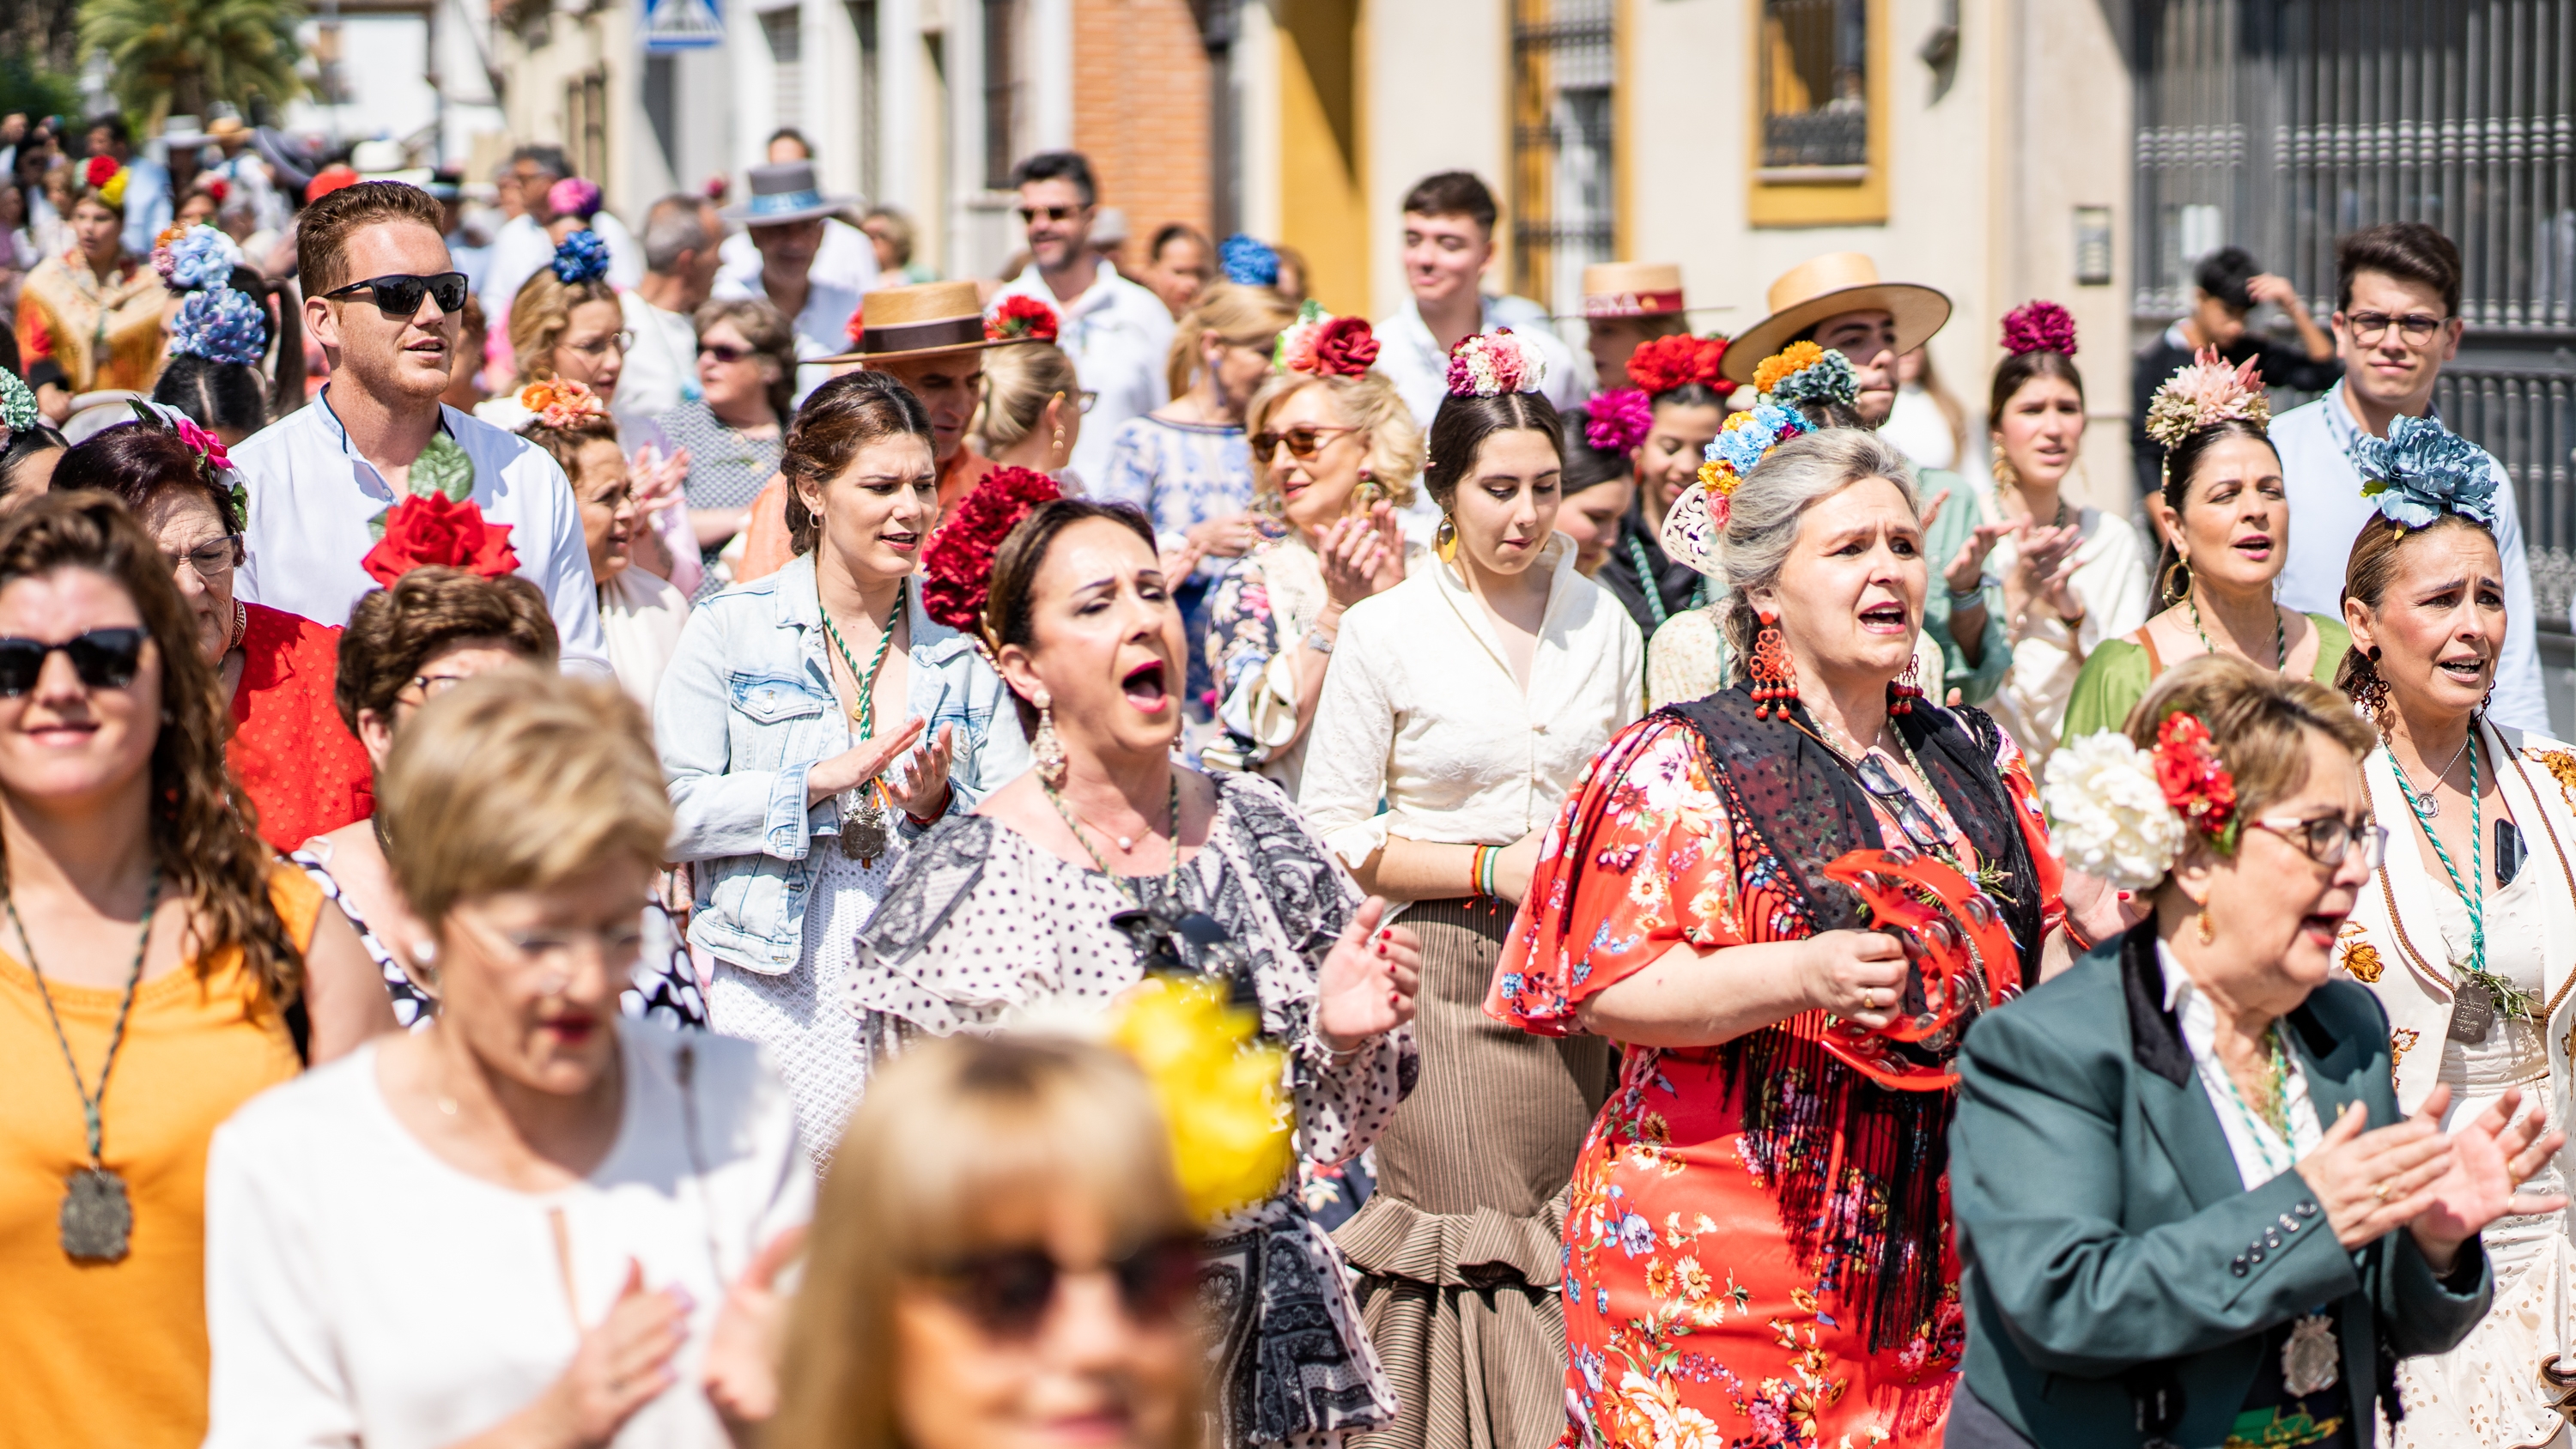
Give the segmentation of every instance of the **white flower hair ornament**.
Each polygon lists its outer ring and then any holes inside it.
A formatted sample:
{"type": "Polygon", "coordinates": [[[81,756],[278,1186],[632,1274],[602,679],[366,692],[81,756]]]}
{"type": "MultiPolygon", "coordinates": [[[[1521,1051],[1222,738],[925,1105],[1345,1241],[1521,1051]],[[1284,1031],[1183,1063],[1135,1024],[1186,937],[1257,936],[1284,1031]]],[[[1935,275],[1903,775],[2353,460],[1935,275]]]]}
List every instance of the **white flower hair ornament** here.
{"type": "Polygon", "coordinates": [[[2210,734],[2197,716],[2177,712],[2162,723],[2154,750],[2140,748],[2119,731],[2109,730],[2075,739],[2051,756],[2045,768],[2042,797],[2055,847],[2067,867],[2102,878],[2122,890],[2142,891],[2161,883],[2195,830],[2207,835],[2222,853],[2232,851],[2237,835],[2234,780],[2218,758],[2210,734]]]}
{"type": "Polygon", "coordinates": [[[1464,338],[1450,351],[1446,376],[1447,395],[1459,397],[1493,397],[1511,393],[1537,391],[1546,374],[1546,361],[1533,347],[1504,327],[1464,338]]]}

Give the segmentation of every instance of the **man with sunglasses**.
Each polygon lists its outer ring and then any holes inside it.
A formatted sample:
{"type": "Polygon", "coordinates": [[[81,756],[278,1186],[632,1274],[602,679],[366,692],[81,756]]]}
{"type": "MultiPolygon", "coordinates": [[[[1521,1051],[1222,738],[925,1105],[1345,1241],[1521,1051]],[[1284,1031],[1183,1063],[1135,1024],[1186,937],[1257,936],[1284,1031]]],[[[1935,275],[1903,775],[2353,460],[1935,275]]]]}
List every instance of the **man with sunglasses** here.
{"type": "MultiPolygon", "coordinates": [[[[2441,418],[2432,401],[2442,366],[2457,356],[2465,328],[2459,313],[2463,271],[2458,249],[2443,233],[2418,221],[2377,225],[2342,238],[2337,245],[2338,305],[2331,321],[2343,375],[2322,398],[2274,418],[2268,434],[2282,465],[2292,524],[2276,598],[2289,609],[2338,615],[2352,540],[2377,512],[2353,458],[2362,436],[2385,437],[2396,417],[2441,418]]],[[[2537,651],[2534,595],[2513,478],[2489,455],[2496,486],[2494,532],[2503,568],[2507,624],[2488,714],[2497,724],[2549,734],[2547,700],[2537,651]]]]}
{"type": "Polygon", "coordinates": [[[471,500],[490,523],[507,526],[519,571],[546,594],[566,668],[609,673],[579,506],[561,470],[547,454],[517,436],[441,403],[458,342],[466,279],[453,268],[441,231],[442,208],[425,190],[399,182],[362,182],[341,189],[308,206],[299,218],[297,249],[306,328],[330,359],[329,383],[313,403],[255,435],[230,454],[249,486],[246,556],[237,583],[237,596],[331,625],[344,624],[357,600],[378,585],[362,566],[384,514],[402,498],[434,488],[471,500]]]}
{"type": "Polygon", "coordinates": [[[1111,446],[1125,421],[1169,402],[1165,365],[1176,325],[1156,293],[1124,276],[1092,247],[1097,195],[1092,168],[1081,153],[1065,151],[1038,154],[1020,161],[1012,176],[1031,260],[1020,275],[1004,285],[994,299],[1025,294],[1053,308],[1061,319],[1056,344],[1073,361],[1083,389],[1097,395],[1076,441],[1070,464],[1076,476],[1095,479],[1106,476],[1111,446]]]}

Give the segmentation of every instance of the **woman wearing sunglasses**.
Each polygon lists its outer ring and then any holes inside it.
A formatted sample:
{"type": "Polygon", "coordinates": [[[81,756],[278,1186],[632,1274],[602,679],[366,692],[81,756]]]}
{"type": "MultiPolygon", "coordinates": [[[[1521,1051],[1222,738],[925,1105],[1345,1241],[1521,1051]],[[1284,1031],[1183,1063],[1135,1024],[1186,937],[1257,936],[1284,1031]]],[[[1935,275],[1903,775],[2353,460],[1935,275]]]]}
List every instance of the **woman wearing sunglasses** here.
{"type": "Polygon", "coordinates": [[[1218,691],[1217,720],[1222,733],[1202,754],[1209,767],[1258,771],[1294,795],[1301,781],[1306,745],[1344,610],[1403,581],[1411,562],[1396,518],[1411,502],[1423,455],[1422,432],[1390,380],[1370,367],[1376,343],[1365,319],[1327,317],[1317,310],[1286,333],[1275,370],[1249,406],[1256,510],[1284,521],[1286,528],[1225,567],[1210,591],[1206,629],[1190,637],[1218,691]]]}
{"type": "Polygon", "coordinates": [[[215,670],[228,717],[227,762],[255,808],[260,835],[280,851],[365,817],[372,808],[369,760],[333,709],[332,691],[341,630],[234,597],[242,546],[243,505],[221,444],[192,424],[156,421],[106,429],[65,453],[53,479],[56,490],[90,489],[118,496],[151,534],[190,612],[200,651],[215,670]]]}
{"type": "Polygon", "coordinates": [[[1134,1065],[1104,1048],[1035,1036],[931,1043],[890,1066],[853,1118],[821,1197],[809,1260],[791,1317],[778,1411],[762,1442],[786,1449],[1180,1449],[1199,1443],[1196,1415],[1207,1399],[1197,1307],[1198,1238],[1177,1179],[1164,1117],[1134,1065]]]}
{"type": "Polygon", "coordinates": [[[1562,474],[1561,420],[1540,391],[1534,357],[1507,331],[1463,342],[1430,432],[1424,473],[1441,517],[1439,558],[1344,615],[1318,705],[1299,796],[1307,820],[1366,889],[1401,901],[1424,946],[1420,1037],[1427,1070],[1376,1148],[1377,1190],[1335,1237],[1361,1271],[1364,1323],[1398,1389],[1395,1445],[1546,1443],[1564,1423],[1556,1207],[1588,1123],[1610,1085],[1608,1044],[1596,1039],[1557,1042],[1496,1027],[1480,1010],[1548,823],[1589,759],[1642,709],[1642,638],[1614,597],[1575,571],[1573,541],[1555,533],[1562,474]]]}
{"type": "Polygon", "coordinates": [[[378,781],[393,876],[435,943],[442,1011],[428,1029],[390,1036],[244,1110],[219,1132],[207,1162],[207,1326],[217,1352],[206,1446],[357,1443],[377,1449],[502,1443],[564,1449],[621,1443],[720,1449],[775,1400],[766,1347],[781,1306],[771,1280],[797,1249],[812,1198],[787,1095],[750,1043],[623,1020],[617,1000],[644,949],[643,919],[672,819],[643,712],[611,684],[519,673],[468,681],[440,694],[403,730],[378,781]]]}
{"type": "MultiPolygon", "coordinates": [[[[2395,831],[2378,890],[2364,890],[2336,944],[2338,973],[2371,986],[2389,1015],[2398,1105],[2417,1111],[2438,1085],[2451,1093],[2444,1125],[2455,1128],[2519,1089],[2549,1126],[2564,1125],[2576,956],[2576,879],[2568,868],[2576,827],[2567,792],[2576,781],[2576,754],[2557,741],[2498,725],[2484,715],[2508,624],[2505,577],[2495,538],[2495,480],[2482,454],[2432,421],[2401,419],[2388,439],[2366,438],[2354,459],[2363,478],[2377,482],[2377,513],[2360,532],[2347,565],[2342,608],[2352,636],[2337,682],[2376,726],[2381,743],[2362,764],[2366,800],[2395,831]]],[[[2410,1409],[2394,1440],[2408,1447],[2557,1442],[2564,1426],[2552,1403],[2564,1394],[2529,1371],[2575,1335],[2576,1245],[2563,1215],[2499,1219],[2481,1235],[2495,1269],[2495,1306],[2453,1351],[2404,1361],[2396,1375],[2410,1409]]],[[[2563,1193],[2566,1177],[2554,1160],[2531,1176],[2530,1192],[2563,1193]]]]}
{"type": "MultiPolygon", "coordinates": [[[[2130,1444],[2370,1445],[2381,1413],[2405,1435],[2426,1407],[2450,1430],[2434,1442],[2513,1443],[2499,1420],[2470,1435],[2446,1399],[2394,1398],[2395,1361],[2451,1349],[2481,1320],[2496,1286],[2480,1231],[2512,1215],[2561,1214],[2565,1197],[2519,1190],[2565,1141],[2511,1086],[2444,1126],[2454,1089],[2436,1084],[2407,1116],[2390,1079],[2394,1054],[2444,1055],[2442,1043],[2390,1042],[2390,1013],[2330,968],[2386,846],[2359,763],[2374,735],[2345,700],[2323,686],[2221,655],[2184,662],[2161,677],[2121,731],[2074,739],[2052,759],[2046,805],[2067,860],[2139,892],[2149,917],[1975,1028],[1962,1055],[1949,1185],[1964,1276],[1966,1354],[1947,1442],[1987,1449],[2130,1444]]],[[[2509,1389],[2519,1398],[2535,1364],[2520,1362],[2509,1389]]]]}
{"type": "Polygon", "coordinates": [[[208,1360],[204,1313],[203,1162],[214,1128],[249,1098],[392,1027],[384,995],[346,921],[252,835],[220,754],[225,732],[213,666],[157,548],[116,499],[84,491],[33,500],[0,525],[0,1009],[0,1222],[0,1352],[8,1355],[7,1431],[17,1442],[187,1448],[204,1437],[208,1360]]]}
{"type": "Polygon", "coordinates": [[[786,420],[793,414],[797,342],[790,322],[768,303],[752,299],[710,300],[695,313],[700,345],[696,365],[702,396],[685,400],[656,419],[677,449],[686,450],[690,463],[684,491],[692,530],[707,572],[695,596],[704,598],[729,580],[729,571],[717,566],[718,555],[745,527],[753,500],[778,472],[786,420]]]}
{"type": "Polygon", "coordinates": [[[1562,1290],[1570,1359],[1560,1386],[1579,1429],[1607,1446],[1661,1444],[1676,1418],[1716,1441],[1780,1441],[1788,1424],[1816,1443],[1939,1444],[1960,1334],[1942,1142],[1953,1109],[1957,1043],[1979,1015],[2034,982],[2061,913],[2056,863],[2016,746],[1978,710],[1941,710],[1908,683],[1929,579],[1911,464],[1870,431],[1807,430],[1785,409],[1767,408],[1734,417],[1714,481],[1684,490],[1663,533],[1668,550],[1716,580],[1736,680],[1720,692],[1666,707],[1622,733],[1591,764],[1548,836],[1493,980],[1488,1013],[1546,1037],[1600,1037],[1622,1044],[1622,1079],[1582,1144],[1563,1226],[1562,1290]],[[1887,910],[1909,933],[1871,929],[1887,910]]]}

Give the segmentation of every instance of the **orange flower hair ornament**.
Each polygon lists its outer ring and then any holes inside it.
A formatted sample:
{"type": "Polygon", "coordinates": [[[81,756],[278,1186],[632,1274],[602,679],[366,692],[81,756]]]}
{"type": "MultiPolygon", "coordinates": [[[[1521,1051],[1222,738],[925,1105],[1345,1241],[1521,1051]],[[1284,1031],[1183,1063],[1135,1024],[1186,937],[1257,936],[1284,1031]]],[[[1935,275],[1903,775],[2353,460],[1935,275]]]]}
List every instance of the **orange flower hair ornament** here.
{"type": "Polygon", "coordinates": [[[517,400],[532,416],[531,421],[551,429],[569,430],[608,416],[608,408],[593,389],[576,380],[558,377],[529,384],[520,390],[517,400]]]}

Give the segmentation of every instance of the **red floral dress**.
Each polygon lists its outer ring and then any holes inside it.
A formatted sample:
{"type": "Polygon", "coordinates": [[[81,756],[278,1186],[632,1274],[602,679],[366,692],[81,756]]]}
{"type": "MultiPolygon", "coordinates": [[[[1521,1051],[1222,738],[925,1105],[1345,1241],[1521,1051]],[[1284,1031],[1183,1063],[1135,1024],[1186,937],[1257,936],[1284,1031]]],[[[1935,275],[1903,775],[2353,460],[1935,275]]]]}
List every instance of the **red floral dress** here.
{"type": "MultiPolygon", "coordinates": [[[[1838,1283],[1848,1260],[1883,1255],[1891,1185],[1850,1164],[1842,1122],[1826,1123],[1831,1162],[1786,1158],[1749,1133],[1724,1050],[1628,1048],[1621,1083],[1591,1129],[1574,1173],[1564,1239],[1570,1443],[1662,1449],[1722,1449],[1758,1445],[1939,1445],[1965,1336],[1948,1223],[1946,1172],[1939,1180],[1938,1308],[1873,1351],[1838,1283]],[[1822,1222],[1784,1223],[1783,1178],[1821,1178],[1822,1222]]],[[[1577,1003],[1650,965],[1677,943],[1719,952],[1705,969],[1725,969],[1724,947],[1801,939],[1813,932],[1803,904],[1760,833],[1734,813],[1701,736],[1690,724],[1658,714],[1626,730],[1596,759],[1549,835],[1486,1009],[1499,1019],[1545,1035],[1578,1032],[1577,1003]],[[1569,860],[1563,845],[1589,825],[1590,860],[1569,860]]],[[[2003,736],[1993,757],[2040,886],[2042,935],[2061,921],[2057,866],[2048,853],[2043,816],[2017,748],[2003,736]]],[[[1814,1103],[1818,1095],[1793,1067],[1774,1101],[1814,1103]]],[[[1851,844],[1903,846],[1905,838],[1882,811],[1882,840],[1851,844]]]]}
{"type": "Polygon", "coordinates": [[[373,814],[371,766],[363,747],[339,716],[334,700],[338,647],[342,630],[251,602],[241,644],[246,660],[229,709],[234,731],[226,747],[227,762],[258,810],[258,834],[280,852],[291,852],[308,839],[373,814]]]}

